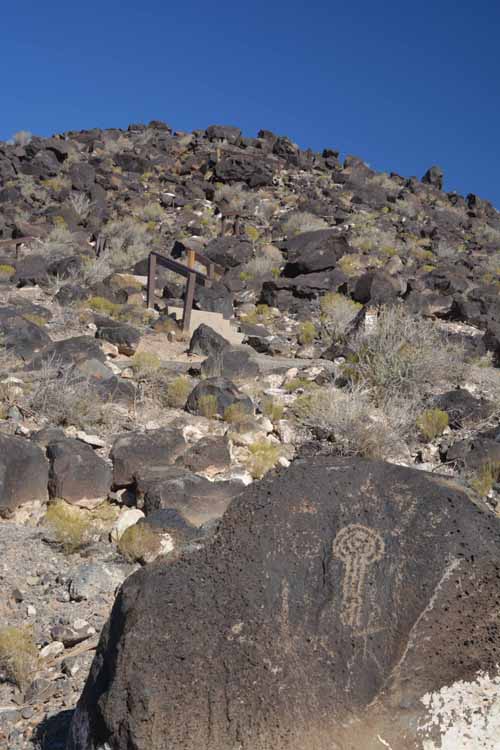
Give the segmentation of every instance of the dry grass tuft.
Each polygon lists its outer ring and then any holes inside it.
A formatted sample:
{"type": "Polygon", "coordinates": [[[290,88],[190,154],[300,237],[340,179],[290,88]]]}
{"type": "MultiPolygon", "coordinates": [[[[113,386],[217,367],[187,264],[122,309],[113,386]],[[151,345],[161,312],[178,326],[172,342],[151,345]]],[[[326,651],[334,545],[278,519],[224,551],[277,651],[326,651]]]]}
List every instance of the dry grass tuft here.
{"type": "Polygon", "coordinates": [[[22,690],[27,687],[37,667],[38,659],[38,651],[34,640],[32,627],[27,625],[18,627],[13,626],[0,628],[0,671],[6,680],[10,681],[22,690]]]}
{"type": "Polygon", "coordinates": [[[161,544],[158,536],[145,524],[138,523],[128,528],[121,537],[118,543],[118,549],[121,555],[131,562],[138,562],[145,563],[150,561],[156,557],[160,551],[161,544]]]}

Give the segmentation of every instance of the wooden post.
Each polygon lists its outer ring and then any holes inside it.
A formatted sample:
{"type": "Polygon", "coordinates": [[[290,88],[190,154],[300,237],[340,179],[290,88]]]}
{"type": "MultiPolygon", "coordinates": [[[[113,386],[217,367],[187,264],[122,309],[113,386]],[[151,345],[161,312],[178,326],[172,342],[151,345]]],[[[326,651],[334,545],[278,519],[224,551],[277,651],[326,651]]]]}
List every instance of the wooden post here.
{"type": "Polygon", "coordinates": [[[240,217],[237,215],[235,216],[233,227],[233,235],[235,235],[235,236],[239,234],[240,222],[240,217]]]}
{"type": "Polygon", "coordinates": [[[211,281],[215,280],[215,264],[213,263],[209,263],[207,273],[208,279],[211,281]]]}
{"type": "Polygon", "coordinates": [[[192,269],[196,268],[195,267],[195,259],[196,261],[195,255],[195,251],[191,249],[187,249],[187,266],[192,269]]]}
{"type": "Polygon", "coordinates": [[[225,233],[226,221],[226,217],[227,216],[223,215],[221,221],[221,225],[220,236],[223,237],[225,233]]]}
{"type": "Polygon", "coordinates": [[[196,282],[196,276],[194,273],[190,273],[187,280],[184,305],[182,327],[184,332],[189,331],[191,319],[191,313],[193,305],[196,282]]]}
{"type": "Polygon", "coordinates": [[[148,260],[148,272],[147,295],[147,307],[151,309],[154,305],[154,300],[156,280],[156,256],[154,253],[150,253],[148,260]]]}

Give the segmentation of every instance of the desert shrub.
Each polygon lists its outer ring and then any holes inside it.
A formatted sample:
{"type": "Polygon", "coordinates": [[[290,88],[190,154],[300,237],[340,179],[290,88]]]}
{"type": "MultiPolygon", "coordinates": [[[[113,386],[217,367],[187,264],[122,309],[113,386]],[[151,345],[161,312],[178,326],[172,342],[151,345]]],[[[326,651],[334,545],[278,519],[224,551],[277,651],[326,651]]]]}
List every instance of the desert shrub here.
{"type": "Polygon", "coordinates": [[[248,215],[254,212],[256,203],[256,199],[252,192],[248,191],[240,184],[232,185],[219,185],[216,190],[214,196],[214,202],[218,205],[226,205],[237,214],[242,215],[248,215]]]}
{"type": "Polygon", "coordinates": [[[214,419],[217,414],[218,405],[216,395],[207,394],[200,397],[198,406],[200,415],[210,419],[214,419]]]}
{"type": "Polygon", "coordinates": [[[272,319],[272,314],[270,309],[268,305],[264,304],[258,304],[253,311],[242,316],[244,322],[254,325],[260,324],[265,325],[269,323],[272,319]]]}
{"type": "Polygon", "coordinates": [[[36,253],[45,257],[49,260],[57,260],[69,256],[74,252],[75,240],[72,234],[63,223],[56,224],[43,240],[38,240],[36,247],[36,253]]]}
{"type": "Polygon", "coordinates": [[[130,365],[137,377],[147,376],[155,372],[160,368],[161,362],[160,358],[155,353],[145,351],[141,352],[136,352],[133,356],[130,365]]]}
{"type": "Polygon", "coordinates": [[[245,233],[248,239],[253,243],[257,242],[260,236],[260,234],[259,230],[255,227],[251,225],[247,225],[246,227],[245,225],[245,233]]]}
{"type": "Polygon", "coordinates": [[[104,226],[101,233],[107,240],[108,244],[107,254],[110,263],[113,268],[121,269],[127,268],[148,255],[152,238],[151,231],[147,224],[132,217],[124,217],[126,218],[110,221],[104,226]]]}
{"type": "Polygon", "coordinates": [[[284,411],[284,406],[271,398],[267,398],[262,401],[261,406],[261,410],[264,415],[273,422],[273,423],[282,419],[284,411]]]}
{"type": "Polygon", "coordinates": [[[317,331],[316,327],[312,321],[306,321],[300,324],[297,339],[300,345],[307,345],[312,343],[315,339],[317,335],[317,331]]]}
{"type": "Polygon", "coordinates": [[[168,383],[166,390],[165,401],[166,405],[175,408],[183,408],[192,389],[192,384],[190,380],[187,376],[179,376],[168,383]]]}
{"type": "Polygon", "coordinates": [[[385,413],[384,409],[374,407],[368,393],[358,388],[350,390],[339,390],[332,387],[321,388],[298,399],[293,406],[293,410],[300,422],[314,432],[318,432],[321,437],[328,437],[335,445],[338,452],[343,455],[358,455],[375,458],[387,458],[400,449],[404,431],[401,426],[407,426],[410,422],[408,415],[402,416],[400,412],[385,413]]]}
{"type": "Polygon", "coordinates": [[[267,440],[263,439],[254,442],[249,447],[249,456],[247,464],[248,469],[252,477],[256,479],[260,479],[276,465],[281,453],[280,446],[273,443],[267,440]]]}
{"type": "Polygon", "coordinates": [[[347,254],[341,257],[338,262],[338,266],[346,276],[350,277],[359,276],[366,268],[368,264],[367,260],[364,256],[353,253],[351,254],[347,254]]]}
{"type": "Polygon", "coordinates": [[[433,440],[442,434],[449,424],[449,418],[447,412],[439,409],[428,409],[420,414],[416,421],[418,429],[419,429],[423,437],[429,440],[433,440]]]}
{"type": "Polygon", "coordinates": [[[81,429],[94,428],[98,425],[107,425],[112,418],[111,405],[105,406],[100,402],[88,379],[69,367],[63,367],[54,361],[43,363],[42,368],[36,373],[31,392],[28,398],[28,406],[36,415],[46,418],[51,424],[65,426],[73,425],[81,429]]]}
{"type": "Polygon", "coordinates": [[[157,203],[151,203],[148,204],[142,208],[141,213],[141,218],[146,222],[159,222],[164,221],[167,216],[166,211],[157,203]]]}
{"type": "Polygon", "coordinates": [[[38,651],[34,639],[32,627],[28,625],[22,626],[8,626],[0,629],[0,671],[6,679],[22,689],[28,685],[37,667],[38,659],[38,651]]]}
{"type": "Polygon", "coordinates": [[[33,137],[32,133],[26,130],[22,130],[17,132],[12,136],[11,140],[12,144],[20,146],[24,146],[28,145],[31,141],[33,137]]]}
{"type": "Polygon", "coordinates": [[[282,224],[282,229],[285,236],[290,237],[306,232],[328,228],[327,221],[309,212],[297,211],[286,216],[282,224]]]}
{"type": "Polygon", "coordinates": [[[50,504],[44,518],[44,524],[48,526],[53,534],[57,543],[61,545],[66,553],[73,553],[84,547],[90,542],[92,534],[92,525],[88,514],[80,509],[71,506],[64,501],[60,500],[50,504]]]}
{"type": "Polygon", "coordinates": [[[315,382],[303,377],[296,377],[291,379],[284,384],[284,390],[290,393],[300,390],[308,390],[315,389],[317,386],[315,382]]]}
{"type": "Polygon", "coordinates": [[[155,558],[158,554],[161,546],[159,537],[150,527],[145,524],[137,523],[127,529],[120,538],[118,542],[118,550],[125,559],[131,562],[148,562],[155,558]]]}
{"type": "Polygon", "coordinates": [[[276,268],[279,270],[283,262],[283,257],[278,249],[271,245],[263,247],[257,251],[255,257],[242,266],[241,274],[244,274],[246,279],[258,278],[273,272],[276,268]]]}
{"type": "Polygon", "coordinates": [[[249,415],[247,411],[244,407],[242,403],[238,402],[234,402],[224,410],[223,418],[225,422],[232,424],[241,424],[247,422],[249,418],[249,415]]]}
{"type": "Polygon", "coordinates": [[[349,325],[362,307],[362,305],[339,293],[329,292],[322,296],[320,303],[320,307],[322,315],[322,323],[327,333],[334,338],[342,337],[345,333],[349,325]]]}
{"type": "Polygon", "coordinates": [[[373,390],[380,399],[389,394],[396,395],[421,396],[431,384],[450,381],[459,382],[463,379],[465,368],[463,347],[450,341],[446,337],[431,321],[411,314],[402,307],[392,306],[381,310],[373,328],[360,331],[352,340],[354,354],[345,365],[344,372],[351,382],[363,384],[373,390]]]}
{"type": "Polygon", "coordinates": [[[7,280],[11,278],[15,273],[16,271],[15,267],[12,266],[8,264],[0,264],[0,280],[7,280]]]}
{"type": "Polygon", "coordinates": [[[94,296],[87,301],[87,305],[94,311],[100,314],[106,315],[106,316],[117,319],[121,313],[123,308],[122,304],[114,303],[106,298],[98,296],[94,296]]]}
{"type": "Polygon", "coordinates": [[[70,195],[69,200],[70,203],[75,212],[81,220],[85,220],[88,216],[93,205],[92,201],[83,193],[75,192],[70,195]]]}
{"type": "Polygon", "coordinates": [[[500,461],[492,461],[484,464],[478,469],[471,481],[471,486],[479,495],[483,497],[487,496],[493,487],[494,484],[500,481],[500,461]]]}

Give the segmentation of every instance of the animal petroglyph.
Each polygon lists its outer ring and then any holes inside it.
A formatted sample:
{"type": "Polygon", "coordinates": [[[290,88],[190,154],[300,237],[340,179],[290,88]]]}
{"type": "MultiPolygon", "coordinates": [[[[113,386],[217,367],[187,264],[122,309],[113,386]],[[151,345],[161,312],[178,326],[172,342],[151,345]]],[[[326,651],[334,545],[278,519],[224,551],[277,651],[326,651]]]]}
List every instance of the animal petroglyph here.
{"type": "Polygon", "coordinates": [[[383,557],[385,547],[383,539],[375,529],[358,524],[350,524],[339,531],[333,542],[332,547],[333,556],[344,563],[344,575],[342,585],[342,604],[341,619],[342,623],[356,631],[363,625],[361,620],[365,584],[368,567],[383,557]]]}

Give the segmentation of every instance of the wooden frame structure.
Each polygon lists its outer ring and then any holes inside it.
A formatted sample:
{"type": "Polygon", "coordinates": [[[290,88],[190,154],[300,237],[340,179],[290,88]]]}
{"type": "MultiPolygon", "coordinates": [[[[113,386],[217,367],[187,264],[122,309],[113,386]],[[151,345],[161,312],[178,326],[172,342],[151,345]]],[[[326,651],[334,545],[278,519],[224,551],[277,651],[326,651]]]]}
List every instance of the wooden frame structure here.
{"type": "Polygon", "coordinates": [[[219,276],[223,274],[225,268],[213,262],[197,250],[187,248],[187,264],[181,263],[156,251],[150,253],[148,259],[147,308],[152,308],[154,304],[154,298],[156,286],[156,271],[158,264],[186,278],[186,286],[183,311],[182,324],[183,331],[188,331],[190,326],[196,284],[198,283],[202,286],[209,285],[219,276]],[[206,268],[206,274],[195,269],[196,262],[206,268]]]}

